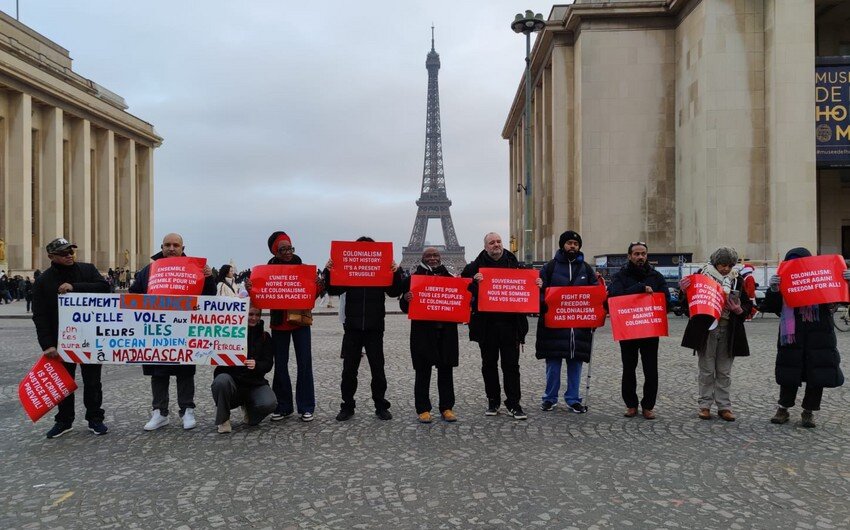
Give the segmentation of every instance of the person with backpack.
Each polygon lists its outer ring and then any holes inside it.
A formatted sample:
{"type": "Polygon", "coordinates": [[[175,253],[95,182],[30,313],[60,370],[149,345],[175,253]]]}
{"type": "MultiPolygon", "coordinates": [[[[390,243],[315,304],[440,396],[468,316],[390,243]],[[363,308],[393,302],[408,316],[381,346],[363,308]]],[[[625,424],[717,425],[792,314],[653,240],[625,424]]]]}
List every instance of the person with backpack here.
{"type": "Polygon", "coordinates": [[[590,286],[599,284],[596,274],[591,266],[584,261],[584,254],[580,251],[582,244],[582,238],[577,232],[569,230],[560,235],[558,248],[553,259],[546,263],[539,273],[542,283],[540,292],[541,314],[537,325],[536,358],[546,360],[546,386],[540,407],[542,411],[552,411],[557,403],[561,380],[561,365],[566,360],[567,374],[567,383],[564,398],[568,411],[581,414],[587,412],[587,407],[583,405],[580,395],[582,364],[590,361],[594,329],[590,328],[550,328],[545,325],[544,314],[549,310],[545,303],[545,292],[548,287],[575,286],[590,286]]]}

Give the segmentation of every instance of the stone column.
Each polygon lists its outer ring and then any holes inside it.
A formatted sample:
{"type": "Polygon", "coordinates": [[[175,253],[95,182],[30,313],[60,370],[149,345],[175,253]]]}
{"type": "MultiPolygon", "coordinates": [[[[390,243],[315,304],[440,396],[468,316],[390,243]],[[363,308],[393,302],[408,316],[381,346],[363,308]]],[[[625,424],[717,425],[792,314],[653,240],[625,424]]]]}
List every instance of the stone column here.
{"type": "Polygon", "coordinates": [[[95,247],[97,251],[94,257],[95,263],[101,271],[105,271],[118,266],[116,243],[115,167],[113,162],[115,155],[115,145],[114,132],[110,130],[98,129],[95,134],[96,160],[92,161],[96,168],[97,181],[95,185],[97,192],[97,202],[92,206],[97,212],[97,225],[95,229],[95,247]]]}
{"type": "Polygon", "coordinates": [[[118,241],[119,267],[129,267],[133,271],[138,270],[137,261],[137,227],[136,174],[136,156],[135,141],[128,139],[121,139],[117,142],[118,160],[118,169],[119,173],[117,178],[119,209],[121,217],[119,224],[120,230],[118,241]],[[125,264],[125,252],[129,263],[125,264]]]}
{"type": "MultiPolygon", "coordinates": [[[[55,107],[43,107],[41,112],[42,116],[42,143],[41,166],[42,181],[41,192],[41,220],[43,235],[43,240],[45,244],[58,237],[70,237],[64,233],[64,211],[63,146],[63,110],[55,107]]],[[[39,261],[32,266],[44,270],[50,265],[46,253],[42,248],[39,261]]]]}
{"type": "Polygon", "coordinates": [[[153,254],[153,192],[153,148],[137,145],[136,153],[137,181],[137,200],[138,216],[137,236],[139,260],[142,265],[147,263],[144,258],[153,254]]]}
{"type": "Polygon", "coordinates": [[[8,100],[9,108],[9,127],[7,188],[8,197],[4,199],[7,205],[6,214],[6,257],[9,269],[7,272],[28,271],[33,268],[32,257],[32,103],[30,95],[22,93],[10,93],[8,100]]]}
{"type": "Polygon", "coordinates": [[[568,229],[578,230],[578,220],[575,214],[575,204],[578,199],[574,190],[574,128],[573,124],[574,68],[573,47],[562,44],[555,44],[552,53],[552,88],[551,143],[552,177],[551,187],[552,197],[552,212],[553,238],[568,229]]]}
{"type": "Polygon", "coordinates": [[[70,240],[79,247],[77,251],[77,260],[91,263],[93,255],[92,225],[91,162],[91,138],[89,121],[84,119],[72,119],[70,123],[71,167],[71,194],[70,215],[72,219],[70,240]]]}
{"type": "Polygon", "coordinates": [[[817,212],[814,109],[815,89],[813,78],[815,70],[815,37],[814,0],[765,0],[764,23],[765,58],[766,119],[768,125],[767,146],[768,190],[770,245],[767,251],[768,258],[781,259],[786,251],[795,246],[804,246],[817,253],[817,212]]]}

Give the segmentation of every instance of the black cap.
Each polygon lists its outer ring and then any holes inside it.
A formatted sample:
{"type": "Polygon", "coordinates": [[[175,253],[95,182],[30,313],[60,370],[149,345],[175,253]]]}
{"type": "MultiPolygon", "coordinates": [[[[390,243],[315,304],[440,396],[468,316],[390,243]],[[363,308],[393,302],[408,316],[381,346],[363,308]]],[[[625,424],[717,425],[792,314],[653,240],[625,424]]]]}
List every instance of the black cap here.
{"type": "Polygon", "coordinates": [[[71,243],[67,240],[63,238],[57,238],[52,241],[46,246],[46,250],[48,254],[54,254],[57,252],[61,252],[73,248],[77,248],[77,246],[71,243]]]}
{"type": "Polygon", "coordinates": [[[569,230],[564,232],[560,235],[559,242],[559,248],[563,248],[566,242],[570,240],[574,240],[578,242],[579,248],[583,247],[582,246],[582,238],[578,233],[574,231],[569,230]]]}

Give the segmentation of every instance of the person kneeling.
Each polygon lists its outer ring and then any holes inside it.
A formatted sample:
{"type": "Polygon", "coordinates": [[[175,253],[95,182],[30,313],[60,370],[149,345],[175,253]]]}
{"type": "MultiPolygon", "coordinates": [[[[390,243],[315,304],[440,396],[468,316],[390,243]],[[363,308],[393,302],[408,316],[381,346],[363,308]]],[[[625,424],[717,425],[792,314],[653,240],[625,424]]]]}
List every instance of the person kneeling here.
{"type": "Polygon", "coordinates": [[[264,376],[273,368],[274,358],[274,351],[271,337],[264,329],[261,317],[261,309],[251,306],[249,310],[248,325],[248,351],[245,366],[220,366],[215,369],[213,382],[211,388],[216,407],[216,422],[218,433],[222,434],[231,432],[230,410],[240,405],[243,410],[245,423],[252,426],[258,424],[276,409],[277,403],[275,395],[264,376]]]}

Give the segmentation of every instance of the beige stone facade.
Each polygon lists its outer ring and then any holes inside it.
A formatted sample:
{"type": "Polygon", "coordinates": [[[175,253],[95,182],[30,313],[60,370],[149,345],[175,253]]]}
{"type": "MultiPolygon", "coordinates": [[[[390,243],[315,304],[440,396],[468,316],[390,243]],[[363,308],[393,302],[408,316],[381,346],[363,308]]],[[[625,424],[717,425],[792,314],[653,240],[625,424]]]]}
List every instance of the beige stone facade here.
{"type": "Polygon", "coordinates": [[[0,214],[0,239],[5,252],[0,253],[0,268],[12,273],[29,274],[35,269],[45,269],[49,264],[43,247],[55,237],[65,237],[78,245],[78,260],[95,263],[103,272],[110,267],[139,268],[149,262],[148,253],[153,247],[153,151],[163,142],[151,125],[129,114],[122,98],[74,72],[68,51],[10,17],[0,12],[0,188],[3,198],[0,214]]]}
{"type": "MultiPolygon", "coordinates": [[[[695,261],[704,260],[719,245],[732,245],[748,260],[777,261],[790,247],[802,245],[822,253],[841,253],[842,226],[850,225],[850,181],[845,170],[817,170],[815,156],[815,55],[850,54],[843,46],[850,41],[850,2],[807,0],[688,0],[600,2],[578,0],[574,5],[553,7],[544,30],[538,35],[532,54],[533,109],[532,116],[534,260],[549,260],[562,230],[572,229],[582,233],[586,256],[625,252],[629,241],[647,241],[650,251],[693,253],[695,261]]],[[[510,145],[510,229],[518,248],[523,249],[525,204],[516,184],[524,182],[523,108],[525,83],[522,79],[502,134],[510,145]]]]}

